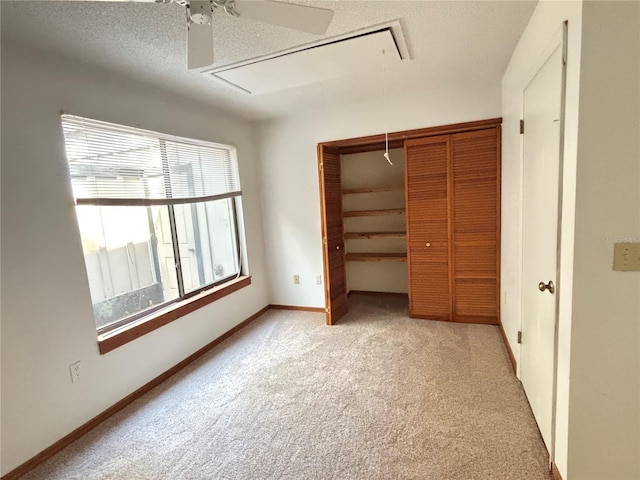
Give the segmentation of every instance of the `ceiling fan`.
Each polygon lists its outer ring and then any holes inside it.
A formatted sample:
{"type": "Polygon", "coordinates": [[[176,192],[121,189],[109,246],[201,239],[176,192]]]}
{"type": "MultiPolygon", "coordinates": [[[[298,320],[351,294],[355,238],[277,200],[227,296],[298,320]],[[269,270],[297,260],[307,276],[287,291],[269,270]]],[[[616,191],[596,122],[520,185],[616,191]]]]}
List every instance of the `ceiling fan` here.
{"type": "Polygon", "coordinates": [[[213,13],[218,9],[233,17],[253,20],[315,34],[321,34],[325,33],[334,15],[333,10],[285,2],[269,0],[127,0],[137,2],[152,2],[160,4],[176,3],[186,8],[187,26],[187,66],[190,70],[212,65],[214,61],[213,40],[213,13]]]}

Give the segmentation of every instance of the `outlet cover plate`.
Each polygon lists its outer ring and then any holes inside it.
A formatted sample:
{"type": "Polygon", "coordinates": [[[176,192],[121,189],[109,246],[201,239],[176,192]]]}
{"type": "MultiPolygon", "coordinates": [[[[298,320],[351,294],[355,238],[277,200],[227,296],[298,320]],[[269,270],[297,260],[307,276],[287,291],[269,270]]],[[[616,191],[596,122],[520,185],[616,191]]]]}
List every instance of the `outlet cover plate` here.
{"type": "Polygon", "coordinates": [[[614,255],[613,270],[618,271],[640,271],[640,242],[636,242],[632,243],[618,243],[614,244],[614,255]]]}

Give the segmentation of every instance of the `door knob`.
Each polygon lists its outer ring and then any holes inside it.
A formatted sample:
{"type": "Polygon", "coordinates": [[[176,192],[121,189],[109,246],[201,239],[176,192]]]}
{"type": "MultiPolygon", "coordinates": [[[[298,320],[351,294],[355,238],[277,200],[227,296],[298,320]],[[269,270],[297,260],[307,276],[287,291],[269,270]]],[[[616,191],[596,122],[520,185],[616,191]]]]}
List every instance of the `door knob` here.
{"type": "Polygon", "coordinates": [[[430,247],[431,245],[430,241],[429,243],[428,241],[426,244],[426,247],[430,247]]]}
{"type": "Polygon", "coordinates": [[[543,282],[540,282],[538,286],[539,290],[543,292],[546,290],[547,290],[552,294],[554,293],[555,289],[554,285],[552,281],[549,281],[548,285],[543,282]]]}
{"type": "Polygon", "coordinates": [[[337,245],[336,248],[336,250],[339,250],[340,249],[340,245],[337,245]]]}

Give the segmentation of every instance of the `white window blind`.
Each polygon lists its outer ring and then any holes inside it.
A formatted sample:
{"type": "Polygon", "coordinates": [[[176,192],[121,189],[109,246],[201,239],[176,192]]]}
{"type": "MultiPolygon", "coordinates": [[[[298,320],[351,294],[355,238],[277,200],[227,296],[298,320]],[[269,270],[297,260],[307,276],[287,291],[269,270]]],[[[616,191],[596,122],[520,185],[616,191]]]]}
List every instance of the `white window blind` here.
{"type": "Polygon", "coordinates": [[[235,147],[226,145],[189,139],[63,114],[62,122],[68,160],[76,204],[111,205],[143,205],[188,203],[228,198],[241,195],[236,152],[235,147]]]}

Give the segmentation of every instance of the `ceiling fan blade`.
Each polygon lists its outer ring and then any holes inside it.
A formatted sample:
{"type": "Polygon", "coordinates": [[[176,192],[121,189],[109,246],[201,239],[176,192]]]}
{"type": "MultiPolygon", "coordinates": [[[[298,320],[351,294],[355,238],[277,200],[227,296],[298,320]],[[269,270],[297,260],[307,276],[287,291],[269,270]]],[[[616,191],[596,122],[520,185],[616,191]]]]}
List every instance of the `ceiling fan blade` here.
{"type": "Polygon", "coordinates": [[[214,61],[213,36],[213,31],[211,19],[211,7],[209,1],[192,1],[187,12],[187,65],[188,69],[195,69],[212,65],[214,61]]]}
{"type": "Polygon", "coordinates": [[[290,3],[279,2],[268,0],[240,0],[234,3],[234,10],[240,17],[258,21],[274,25],[307,32],[315,34],[324,34],[329,26],[334,14],[333,10],[290,3]]]}

